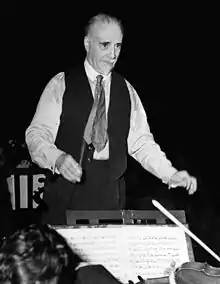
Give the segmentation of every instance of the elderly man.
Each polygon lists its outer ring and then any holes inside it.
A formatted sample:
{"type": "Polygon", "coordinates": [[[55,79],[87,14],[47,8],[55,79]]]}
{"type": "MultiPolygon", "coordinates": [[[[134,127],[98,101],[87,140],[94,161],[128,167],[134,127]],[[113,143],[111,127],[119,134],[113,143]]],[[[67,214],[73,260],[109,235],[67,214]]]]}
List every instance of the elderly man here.
{"type": "Polygon", "coordinates": [[[179,171],[173,167],[171,163],[155,141],[149,127],[145,111],[136,91],[130,83],[122,76],[113,70],[121,51],[123,36],[123,29],[120,21],[114,17],[104,14],[99,14],[90,19],[85,30],[84,45],[86,52],[86,58],[83,64],[65,72],[59,73],[49,81],[42,94],[32,121],[26,132],[26,142],[33,161],[43,168],[48,168],[53,176],[44,195],[44,200],[48,206],[48,210],[44,215],[43,222],[54,224],[66,224],[65,212],[67,209],[78,210],[118,210],[124,208],[125,202],[125,189],[124,174],[127,164],[126,159],[127,153],[135,159],[148,171],[159,178],[170,187],[182,186],[186,188],[190,194],[194,193],[197,187],[195,178],[189,175],[187,171],[179,171]]]}

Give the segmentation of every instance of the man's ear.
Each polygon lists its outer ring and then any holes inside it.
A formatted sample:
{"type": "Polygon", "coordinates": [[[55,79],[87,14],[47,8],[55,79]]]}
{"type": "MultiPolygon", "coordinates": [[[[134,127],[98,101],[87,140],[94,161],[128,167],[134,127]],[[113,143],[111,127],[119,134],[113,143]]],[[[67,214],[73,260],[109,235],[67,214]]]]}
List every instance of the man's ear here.
{"type": "Polygon", "coordinates": [[[90,41],[88,36],[85,36],[84,39],[84,46],[86,51],[88,52],[89,50],[89,43],[90,41]]]}

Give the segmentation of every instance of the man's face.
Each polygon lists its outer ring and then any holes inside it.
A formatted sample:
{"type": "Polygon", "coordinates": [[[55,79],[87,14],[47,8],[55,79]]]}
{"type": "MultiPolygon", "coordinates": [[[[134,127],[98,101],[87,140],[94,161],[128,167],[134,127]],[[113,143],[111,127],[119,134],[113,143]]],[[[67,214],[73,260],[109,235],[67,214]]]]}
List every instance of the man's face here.
{"type": "Polygon", "coordinates": [[[121,50],[122,40],[123,36],[120,28],[117,23],[112,22],[110,23],[104,23],[98,22],[93,25],[90,31],[89,35],[85,37],[84,42],[85,48],[87,52],[87,59],[90,64],[97,72],[101,74],[106,75],[110,73],[116,63],[121,50]]]}

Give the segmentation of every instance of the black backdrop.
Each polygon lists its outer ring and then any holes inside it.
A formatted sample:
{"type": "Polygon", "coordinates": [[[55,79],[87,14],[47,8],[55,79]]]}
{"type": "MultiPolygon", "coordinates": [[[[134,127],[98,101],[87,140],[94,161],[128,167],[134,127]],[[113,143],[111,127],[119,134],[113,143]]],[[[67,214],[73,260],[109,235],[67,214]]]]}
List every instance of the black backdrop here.
{"type": "MultiPolygon", "coordinates": [[[[217,71],[217,40],[218,36],[217,29],[216,7],[205,4],[148,3],[144,6],[127,5],[119,7],[111,2],[102,4],[102,8],[95,3],[72,6],[69,2],[39,1],[33,3],[29,2],[15,3],[10,2],[2,11],[3,17],[3,25],[1,63],[3,74],[2,78],[0,123],[1,127],[0,139],[5,140],[18,137],[24,138],[24,131],[30,122],[35,110],[40,95],[49,79],[58,72],[63,71],[76,62],[84,60],[83,33],[84,25],[89,17],[99,12],[106,12],[119,17],[124,25],[125,33],[122,52],[116,67],[136,88],[146,110],[151,128],[155,139],[178,168],[187,168],[191,173],[196,175],[199,181],[199,189],[197,194],[189,198],[186,193],[180,190],[181,194],[169,193],[168,198],[174,199],[174,205],[186,208],[189,204],[192,219],[204,218],[205,230],[208,235],[208,221],[216,222],[220,217],[219,207],[220,193],[218,183],[218,109],[217,94],[219,93],[217,71]]],[[[129,181],[128,194],[132,198],[134,194],[133,187],[137,188],[136,194],[141,198],[145,197],[145,189],[151,197],[161,186],[160,194],[166,195],[165,190],[158,180],[144,171],[137,163],[130,159],[127,177],[129,181]]],[[[220,231],[213,223],[212,230],[220,231]]]]}

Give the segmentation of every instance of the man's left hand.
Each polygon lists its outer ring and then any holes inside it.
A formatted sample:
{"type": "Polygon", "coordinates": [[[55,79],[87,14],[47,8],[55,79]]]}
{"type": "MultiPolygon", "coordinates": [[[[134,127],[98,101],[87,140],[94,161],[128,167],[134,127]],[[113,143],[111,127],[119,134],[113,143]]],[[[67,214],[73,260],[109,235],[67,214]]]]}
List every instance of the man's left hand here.
{"type": "Polygon", "coordinates": [[[189,175],[187,171],[176,171],[171,177],[168,183],[169,187],[170,188],[174,188],[179,186],[181,187],[185,187],[190,195],[195,193],[195,192],[197,189],[197,181],[195,177],[189,175]]]}

